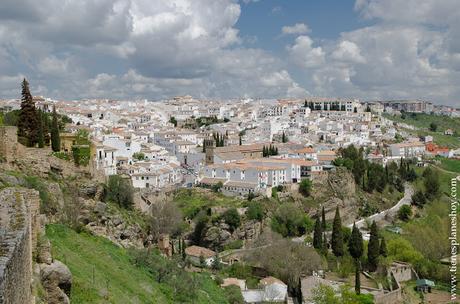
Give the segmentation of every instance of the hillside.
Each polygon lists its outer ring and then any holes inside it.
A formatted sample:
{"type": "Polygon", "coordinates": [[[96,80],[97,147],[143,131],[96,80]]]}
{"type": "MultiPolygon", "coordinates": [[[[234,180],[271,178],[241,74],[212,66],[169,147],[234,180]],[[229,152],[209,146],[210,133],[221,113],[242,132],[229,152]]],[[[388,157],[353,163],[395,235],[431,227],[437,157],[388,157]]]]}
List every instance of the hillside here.
{"type": "Polygon", "coordinates": [[[433,137],[435,143],[442,146],[447,146],[451,148],[456,148],[460,147],[460,141],[458,137],[460,133],[460,118],[455,118],[443,116],[425,114],[423,113],[407,113],[403,115],[392,115],[384,114],[385,117],[395,122],[410,125],[416,127],[416,131],[405,129],[403,130],[418,136],[425,136],[429,135],[433,137]],[[445,129],[452,129],[454,132],[454,136],[444,135],[445,129]],[[430,124],[435,124],[437,128],[434,132],[430,130],[430,124]]]}
{"type": "MultiPolygon", "coordinates": [[[[119,247],[104,238],[90,235],[84,232],[78,233],[63,225],[54,224],[47,226],[46,235],[51,241],[54,256],[67,264],[73,275],[73,285],[70,299],[72,303],[170,303],[177,303],[174,299],[174,292],[171,287],[165,284],[156,282],[154,276],[145,268],[134,265],[129,252],[125,249],[119,247]]],[[[190,299],[190,303],[227,303],[222,290],[215,284],[209,276],[196,274],[197,287],[200,291],[196,299],[190,299]]]]}

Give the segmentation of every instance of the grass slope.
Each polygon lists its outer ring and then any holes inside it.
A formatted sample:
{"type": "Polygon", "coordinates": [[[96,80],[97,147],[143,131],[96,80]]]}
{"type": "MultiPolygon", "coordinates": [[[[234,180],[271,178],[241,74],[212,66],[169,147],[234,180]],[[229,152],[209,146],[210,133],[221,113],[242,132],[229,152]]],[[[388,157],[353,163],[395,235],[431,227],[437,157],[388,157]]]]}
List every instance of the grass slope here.
{"type": "Polygon", "coordinates": [[[405,130],[411,133],[414,133],[418,136],[425,136],[429,135],[433,136],[434,142],[439,145],[454,148],[460,147],[460,140],[455,136],[444,135],[444,131],[450,128],[458,134],[460,134],[460,118],[455,118],[444,116],[433,115],[418,113],[406,113],[404,119],[399,115],[394,115],[384,114],[385,117],[399,123],[403,123],[417,127],[419,130],[415,131],[409,130],[405,130]],[[437,126],[436,132],[431,132],[429,128],[431,123],[435,123],[437,126]]]}
{"type": "Polygon", "coordinates": [[[46,229],[46,233],[52,244],[53,257],[67,264],[73,275],[73,282],[71,298],[72,303],[170,303],[160,290],[160,286],[154,282],[152,278],[146,270],[140,269],[132,265],[125,250],[116,246],[106,239],[90,235],[83,232],[79,234],[63,225],[49,225],[46,229]]]}
{"type": "MultiPolygon", "coordinates": [[[[150,272],[145,269],[132,264],[129,254],[125,249],[118,247],[106,239],[88,234],[84,232],[78,233],[63,225],[54,224],[46,226],[46,234],[52,244],[53,257],[64,262],[69,268],[73,275],[73,283],[71,297],[71,303],[153,303],[157,304],[168,303],[175,303],[173,299],[174,291],[170,286],[156,282],[150,272]]],[[[195,285],[197,292],[196,298],[190,299],[189,303],[200,304],[215,303],[224,304],[228,303],[223,290],[206,274],[195,274],[197,285],[195,285]]]]}

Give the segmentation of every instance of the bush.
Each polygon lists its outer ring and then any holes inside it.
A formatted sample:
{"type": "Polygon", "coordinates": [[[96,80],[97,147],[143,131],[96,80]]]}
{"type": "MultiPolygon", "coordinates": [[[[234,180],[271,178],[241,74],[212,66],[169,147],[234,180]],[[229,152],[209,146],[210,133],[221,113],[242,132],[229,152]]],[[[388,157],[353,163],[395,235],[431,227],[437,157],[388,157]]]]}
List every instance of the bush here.
{"type": "Polygon", "coordinates": [[[248,219],[253,220],[261,221],[263,219],[264,215],[264,211],[262,206],[260,202],[251,202],[248,204],[248,208],[246,212],[248,219]]]}
{"type": "Polygon", "coordinates": [[[223,213],[222,218],[225,222],[225,223],[229,225],[232,231],[239,227],[239,226],[241,222],[240,216],[238,212],[235,208],[231,208],[223,213]]]}
{"type": "Polygon", "coordinates": [[[228,250],[239,249],[243,247],[243,241],[241,240],[235,240],[224,246],[224,250],[228,250]]]}
{"type": "Polygon", "coordinates": [[[299,191],[302,195],[306,197],[310,196],[312,185],[311,181],[308,179],[303,179],[300,183],[299,187],[299,191]]]}
{"type": "Polygon", "coordinates": [[[412,204],[419,207],[423,207],[426,203],[427,202],[425,194],[420,190],[417,190],[412,197],[412,204]]]}
{"type": "Polygon", "coordinates": [[[217,184],[211,186],[211,190],[214,192],[216,192],[216,193],[220,191],[223,186],[223,183],[222,182],[218,182],[217,184]]]}
{"type": "Polygon", "coordinates": [[[72,149],[73,156],[75,165],[78,166],[83,165],[81,166],[86,166],[89,164],[90,156],[90,147],[87,145],[80,145],[78,146],[73,146],[72,149]]]}
{"type": "Polygon", "coordinates": [[[233,286],[228,286],[224,288],[224,292],[227,299],[230,304],[244,304],[245,302],[240,289],[238,286],[232,285],[233,286]]]}
{"type": "Polygon", "coordinates": [[[286,204],[279,207],[276,211],[272,219],[272,230],[279,233],[285,237],[299,236],[312,231],[313,223],[311,219],[305,214],[298,209],[295,205],[291,204],[286,204]]]}
{"type": "Polygon", "coordinates": [[[410,206],[408,205],[404,205],[402,206],[401,206],[398,212],[398,218],[404,221],[408,221],[411,218],[412,214],[412,210],[410,206]]]}
{"type": "Polygon", "coordinates": [[[127,209],[131,209],[133,205],[134,201],[133,194],[133,188],[129,179],[122,177],[118,175],[110,175],[108,183],[106,189],[106,199],[115,203],[122,207],[127,209]]]}

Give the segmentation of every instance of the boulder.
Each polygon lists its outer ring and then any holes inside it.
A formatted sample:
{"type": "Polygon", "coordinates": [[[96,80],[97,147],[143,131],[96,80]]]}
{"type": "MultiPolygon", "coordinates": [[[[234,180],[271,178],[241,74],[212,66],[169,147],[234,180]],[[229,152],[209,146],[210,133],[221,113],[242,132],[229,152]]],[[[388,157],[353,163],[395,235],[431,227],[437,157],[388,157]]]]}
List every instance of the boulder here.
{"type": "Polygon", "coordinates": [[[84,184],[79,187],[79,193],[83,196],[85,196],[89,198],[94,198],[97,192],[98,188],[98,183],[93,182],[89,182],[84,184]]]}
{"type": "Polygon", "coordinates": [[[58,303],[70,303],[69,297],[70,295],[72,283],[72,275],[70,271],[66,265],[56,259],[54,262],[49,265],[44,265],[41,269],[40,277],[43,286],[46,291],[46,297],[47,303],[51,304],[58,303]]]}
{"type": "Polygon", "coordinates": [[[107,204],[106,204],[102,202],[97,202],[94,208],[94,212],[96,213],[100,216],[104,216],[106,214],[107,208],[107,204]]]}

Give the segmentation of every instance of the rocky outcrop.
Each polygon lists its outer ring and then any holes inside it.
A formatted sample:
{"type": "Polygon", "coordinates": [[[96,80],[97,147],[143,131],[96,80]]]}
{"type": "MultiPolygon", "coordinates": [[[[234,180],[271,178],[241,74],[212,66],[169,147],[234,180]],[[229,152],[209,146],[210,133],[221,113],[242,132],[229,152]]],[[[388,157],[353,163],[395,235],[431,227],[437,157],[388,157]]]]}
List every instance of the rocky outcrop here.
{"type": "Polygon", "coordinates": [[[246,241],[250,241],[256,239],[260,234],[262,230],[262,224],[257,221],[246,221],[241,224],[238,228],[233,231],[231,230],[229,225],[222,221],[217,222],[219,223],[210,224],[206,229],[203,239],[204,244],[208,247],[215,249],[220,250],[229,244],[235,241],[239,240],[246,241]]]}
{"type": "Polygon", "coordinates": [[[72,283],[72,275],[70,271],[66,265],[56,259],[55,261],[48,265],[46,263],[42,268],[41,266],[40,276],[42,284],[46,292],[46,300],[48,304],[70,303],[69,299],[72,283]]]}
{"type": "Polygon", "coordinates": [[[118,245],[127,248],[132,247],[139,248],[143,248],[145,244],[152,242],[152,237],[143,231],[142,227],[137,223],[130,223],[120,214],[111,209],[105,202],[97,202],[91,199],[84,202],[85,209],[80,217],[81,221],[89,231],[96,235],[104,237],[118,245]]]}

